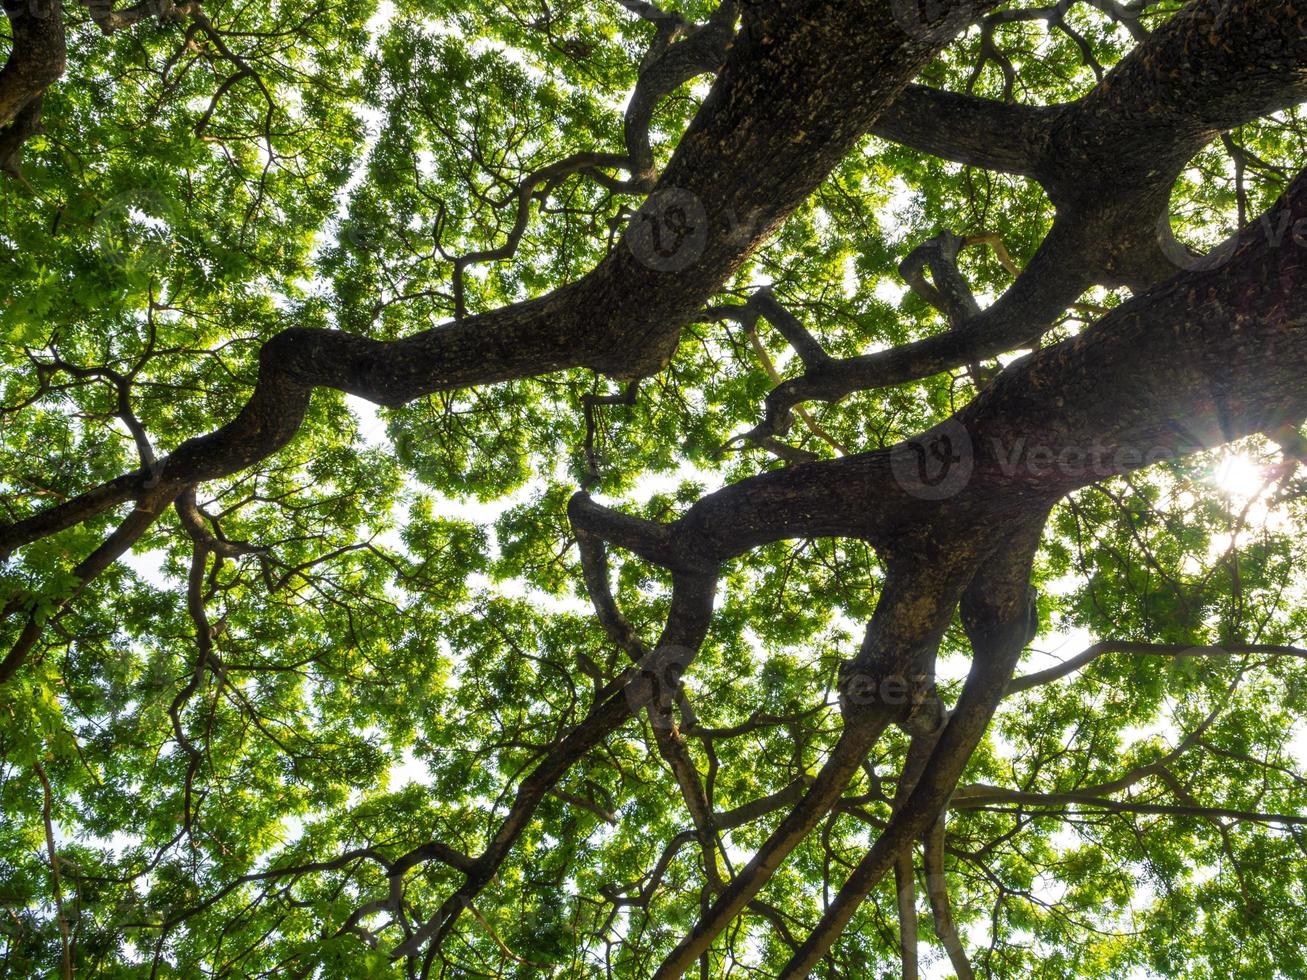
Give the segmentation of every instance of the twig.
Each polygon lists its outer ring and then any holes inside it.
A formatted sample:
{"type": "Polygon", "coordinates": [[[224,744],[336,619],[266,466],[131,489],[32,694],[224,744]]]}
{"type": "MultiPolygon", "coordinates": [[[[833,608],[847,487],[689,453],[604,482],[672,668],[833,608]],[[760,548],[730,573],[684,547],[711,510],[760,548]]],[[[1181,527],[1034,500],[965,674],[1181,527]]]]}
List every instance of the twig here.
{"type": "Polygon", "coordinates": [[[46,773],[40,762],[36,760],[34,767],[43,788],[43,798],[42,813],[47,847],[51,868],[55,909],[61,936],[62,948],[62,974],[65,980],[71,980],[73,973],[70,940],[70,932],[64,912],[58,858],[54,835],[52,816],[53,795],[51,786],[46,773]]]}

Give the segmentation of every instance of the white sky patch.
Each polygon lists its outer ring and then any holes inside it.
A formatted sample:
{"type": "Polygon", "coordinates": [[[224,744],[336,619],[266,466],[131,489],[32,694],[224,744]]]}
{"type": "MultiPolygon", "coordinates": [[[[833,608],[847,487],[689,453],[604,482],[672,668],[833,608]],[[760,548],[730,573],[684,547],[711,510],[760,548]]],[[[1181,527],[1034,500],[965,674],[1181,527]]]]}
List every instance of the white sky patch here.
{"type": "Polygon", "coordinates": [[[1227,451],[1216,460],[1206,481],[1226,497],[1231,517],[1238,522],[1229,533],[1212,535],[1207,556],[1209,561],[1216,560],[1238,545],[1241,538],[1252,532],[1290,533],[1294,525],[1289,509],[1278,505],[1275,498],[1278,482],[1274,466],[1247,451],[1227,451]]]}
{"type": "Polygon", "coordinates": [[[400,761],[392,765],[388,771],[388,791],[396,792],[409,785],[416,783],[423,786],[429,786],[433,783],[427,763],[416,756],[411,747],[405,747],[402,752],[400,761]]]}
{"type": "Polygon", "coordinates": [[[157,589],[166,590],[175,588],[180,581],[165,573],[163,568],[165,553],[159,550],[142,551],[129,551],[120,560],[143,580],[157,589]]]}
{"type": "MultiPolygon", "coordinates": [[[[1065,626],[1055,627],[1035,638],[1023,660],[1022,670],[1034,671],[1049,668],[1081,653],[1097,639],[1087,630],[1080,626],[1065,626]]],[[[1042,589],[1051,596],[1065,596],[1075,591],[1083,583],[1079,575],[1068,574],[1045,584],[1042,589]]]]}
{"type": "Polygon", "coordinates": [[[873,296],[884,302],[897,308],[909,290],[907,286],[888,278],[880,278],[873,289],[873,296]]]}
{"type": "Polygon", "coordinates": [[[897,176],[890,181],[891,193],[886,207],[883,212],[883,218],[879,222],[883,231],[896,231],[912,227],[910,216],[916,202],[917,193],[906,181],[897,176]]]}
{"type": "Polygon", "coordinates": [[[1020,350],[999,354],[996,359],[1000,366],[1006,367],[1015,362],[1026,355],[1028,351],[1020,350]]]}
{"type": "Polygon", "coordinates": [[[1036,661],[1030,665],[1032,669],[1041,670],[1053,666],[1081,653],[1094,643],[1096,638],[1087,630],[1081,627],[1075,626],[1062,629],[1056,629],[1040,635],[1031,645],[1027,659],[1036,661]]]}
{"type": "Polygon", "coordinates": [[[1174,735],[1177,731],[1176,721],[1163,709],[1158,718],[1145,725],[1139,726],[1128,726],[1122,729],[1119,734],[1122,746],[1130,746],[1140,742],[1150,743],[1160,740],[1169,746],[1173,743],[1174,739],[1167,737],[1174,735]]]}
{"type": "Polygon", "coordinates": [[[388,29],[396,14],[395,4],[390,0],[380,0],[374,13],[365,26],[371,44],[375,47],[376,40],[388,29]]]}
{"type": "Polygon", "coordinates": [[[345,395],[345,403],[358,423],[360,437],[369,448],[389,445],[385,423],[380,416],[379,407],[373,403],[353,395],[345,395]]]}
{"type": "Polygon", "coordinates": [[[936,663],[936,676],[938,685],[946,685],[963,681],[967,676],[971,666],[972,660],[970,653],[956,652],[951,654],[939,656],[936,663]]]}
{"type": "Polygon", "coordinates": [[[842,269],[842,286],[845,297],[850,298],[857,294],[861,287],[861,281],[858,274],[856,256],[850,255],[845,257],[842,269]]]}
{"type": "MultiPolygon", "coordinates": [[[[719,475],[703,470],[691,463],[683,462],[673,472],[650,474],[642,478],[636,487],[621,497],[621,501],[637,503],[642,506],[648,503],[654,496],[672,494],[686,481],[697,482],[713,490],[722,483],[719,475]]],[[[593,498],[606,506],[614,506],[619,502],[619,498],[596,493],[593,498]]]]}

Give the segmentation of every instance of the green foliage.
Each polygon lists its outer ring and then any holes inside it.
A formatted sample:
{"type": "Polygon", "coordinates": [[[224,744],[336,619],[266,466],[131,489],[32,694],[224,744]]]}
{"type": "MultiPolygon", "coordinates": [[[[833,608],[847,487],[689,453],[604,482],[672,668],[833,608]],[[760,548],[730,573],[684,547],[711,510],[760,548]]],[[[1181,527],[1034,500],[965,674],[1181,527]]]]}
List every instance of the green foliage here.
{"type": "MultiPolygon", "coordinates": [[[[186,591],[196,547],[177,514],[165,514],[127,558],[82,590],[71,569],[126,516],[126,508],[40,540],[0,566],[4,650],[30,617],[49,626],[32,661],[0,694],[0,973],[57,976],[66,921],[78,976],[404,976],[387,954],[459,884],[458,872],[432,861],[407,877],[403,909],[351,915],[390,894],[384,867],[372,858],[268,875],[368,847],[389,861],[433,839],[475,856],[487,846],[521,778],[626,665],[592,616],[564,507],[579,485],[642,517],[673,518],[706,491],[782,463],[739,442],[772,385],[748,338],[726,321],[690,325],[673,363],[626,404],[597,407],[591,473],[582,400],[612,384],[582,370],[433,397],[381,411],[320,391],[292,445],[238,475],[201,486],[199,501],[235,554],[207,553],[199,569],[214,658],[204,661],[186,591]],[[48,775],[63,898],[56,909],[38,766],[48,775]]],[[[378,339],[410,335],[454,315],[453,257],[503,246],[512,227],[511,189],[529,172],[578,151],[621,149],[623,103],[654,29],[616,4],[430,1],[239,4],[202,4],[229,53],[185,23],[148,21],[105,39],[72,3],[69,71],[46,97],[45,132],[28,143],[22,179],[0,183],[0,517],[17,521],[139,464],[113,378],[130,381],[131,409],[160,455],[232,418],[250,393],[261,344],[288,326],[330,326],[378,339]]],[[[984,975],[1011,976],[1307,976],[1304,831],[1267,822],[1057,806],[1037,815],[998,803],[949,815],[954,913],[984,975]]],[[[1182,644],[1299,643],[1305,632],[1302,484],[1248,498],[1223,492],[1218,459],[1196,459],[1082,491],[1055,512],[1039,560],[1045,647],[1061,658],[1092,637],[1182,644]]],[[[671,851],[647,902],[639,894],[690,816],[644,717],[573,766],[444,948],[449,975],[643,978],[699,916],[705,869],[694,845],[671,851]]],[[[1157,761],[1202,725],[1201,746],[1172,760],[1166,780],[1139,784],[1137,799],[1264,813],[1307,813],[1301,762],[1307,663],[1291,657],[1107,656],[1073,676],[1008,701],[962,782],[1068,794],[1157,761]]],[[[727,569],[711,634],[686,684],[702,727],[738,735],[685,741],[723,814],[812,776],[838,736],[834,671],[856,646],[884,575],[872,550],[858,541],[806,540],[761,547],[727,569]]],[[[722,290],[728,303],[766,282],[835,355],[848,356],[940,332],[940,316],[901,285],[898,260],[931,233],[999,234],[1017,264],[1028,262],[1053,215],[1039,187],[868,139],[722,290]]],[[[593,267],[636,202],[576,173],[550,188],[511,259],[469,265],[464,284],[470,313],[546,293],[593,267]]],[[[800,937],[888,811],[906,740],[896,734],[880,743],[841,808],[760,895],[800,937]]],[[[1231,139],[1256,159],[1239,187],[1220,143],[1200,154],[1174,192],[1177,234],[1209,245],[1272,199],[1304,145],[1301,111],[1246,126],[1231,139]]],[[[886,446],[945,417],[976,393],[962,373],[810,407],[815,426],[795,425],[793,445],[819,456],[886,446]]],[[[1080,97],[1096,80],[1074,40],[1036,20],[999,29],[1025,102],[1053,104],[1080,97]]],[[[890,976],[898,968],[894,897],[888,885],[872,896],[833,953],[832,976],[890,976]]],[[[773,925],[753,913],[710,956],[711,976],[773,975],[791,951],[773,925]]],[[[613,555],[616,602],[647,643],[664,620],[671,585],[661,570],[613,555]]],[[[665,162],[704,94],[692,84],[665,101],[655,116],[654,151],[665,162]]],[[[924,72],[930,83],[965,89],[981,45],[974,30],[924,72]]],[[[1105,66],[1121,58],[1129,39],[1092,9],[1067,15],[1105,66]]],[[[1011,278],[989,249],[971,248],[961,266],[979,296],[999,295],[1011,278]]],[[[781,819],[779,809],[722,834],[737,869],[781,819]]],[[[764,323],[758,339],[785,377],[798,370],[780,334],[764,323]]],[[[993,62],[973,79],[976,94],[1003,96],[1003,71],[993,62]]],[[[1235,458],[1272,463],[1271,446],[1253,440],[1235,458]]],[[[943,663],[967,653],[953,629],[943,663]]]]}

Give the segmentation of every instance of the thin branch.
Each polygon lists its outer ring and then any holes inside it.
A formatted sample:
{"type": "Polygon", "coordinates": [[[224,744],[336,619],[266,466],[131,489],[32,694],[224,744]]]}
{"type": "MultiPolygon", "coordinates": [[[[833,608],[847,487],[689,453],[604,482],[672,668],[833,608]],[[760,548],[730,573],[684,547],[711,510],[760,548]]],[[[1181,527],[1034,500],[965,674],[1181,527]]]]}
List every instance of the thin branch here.
{"type": "Polygon", "coordinates": [[[1016,678],[1009,684],[1006,695],[1011,695],[1056,681],[1076,672],[1104,655],[1120,653],[1177,658],[1251,655],[1255,654],[1307,658],[1307,649],[1273,644],[1234,644],[1211,646],[1196,646],[1128,641],[1101,641],[1056,666],[1016,678]]]}
{"type": "Polygon", "coordinates": [[[43,788],[42,813],[48,857],[50,862],[53,894],[57,922],[60,930],[62,949],[62,974],[65,980],[71,980],[73,973],[70,939],[70,931],[64,910],[58,855],[55,840],[52,815],[53,801],[52,789],[46,773],[40,762],[36,760],[34,767],[43,788]]]}
{"type": "Polygon", "coordinates": [[[1086,796],[1075,793],[1035,793],[1004,789],[997,787],[986,787],[983,795],[963,796],[950,802],[951,809],[994,809],[1002,804],[1012,804],[1022,808],[1096,810],[1115,812],[1195,817],[1206,819],[1229,819],[1239,821],[1281,825],[1286,827],[1307,826],[1307,816],[1204,806],[1183,806],[1086,796]]]}
{"type": "Polygon", "coordinates": [[[944,869],[944,856],[946,828],[946,817],[942,813],[924,837],[923,864],[927,896],[932,910],[935,932],[944,945],[958,980],[974,980],[974,972],[961,941],[953,918],[947,880],[944,869]]]}
{"type": "Polygon", "coordinates": [[[899,924],[899,939],[901,972],[903,980],[918,980],[918,956],[919,934],[916,904],[916,892],[912,850],[906,847],[895,859],[894,872],[899,924]]]}

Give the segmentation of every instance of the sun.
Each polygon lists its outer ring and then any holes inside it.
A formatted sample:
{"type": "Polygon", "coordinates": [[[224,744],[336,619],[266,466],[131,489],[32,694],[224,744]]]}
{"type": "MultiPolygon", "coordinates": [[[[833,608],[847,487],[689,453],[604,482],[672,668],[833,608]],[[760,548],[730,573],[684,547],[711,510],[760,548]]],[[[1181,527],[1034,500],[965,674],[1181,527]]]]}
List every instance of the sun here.
{"type": "Polygon", "coordinates": [[[1266,467],[1254,457],[1246,453],[1225,453],[1214,465],[1210,481],[1216,488],[1233,497],[1248,499],[1259,495],[1266,486],[1268,478],[1266,467]]]}

